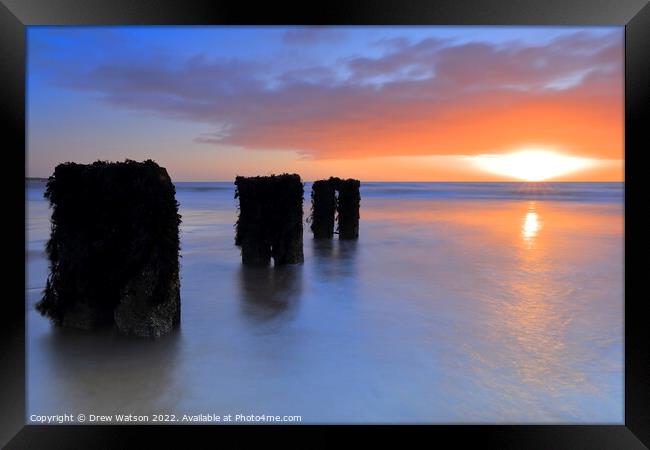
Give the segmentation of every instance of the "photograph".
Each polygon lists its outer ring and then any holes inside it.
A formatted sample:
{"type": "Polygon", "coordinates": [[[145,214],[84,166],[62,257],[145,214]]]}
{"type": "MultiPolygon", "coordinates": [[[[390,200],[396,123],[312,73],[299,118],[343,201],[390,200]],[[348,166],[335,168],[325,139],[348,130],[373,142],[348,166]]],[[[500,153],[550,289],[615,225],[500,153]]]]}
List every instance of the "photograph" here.
{"type": "Polygon", "coordinates": [[[25,28],[25,424],[32,425],[416,424],[421,425],[625,425],[625,259],[626,31],[624,26],[424,25],[255,25],[156,26],[32,25],[25,28]]]}

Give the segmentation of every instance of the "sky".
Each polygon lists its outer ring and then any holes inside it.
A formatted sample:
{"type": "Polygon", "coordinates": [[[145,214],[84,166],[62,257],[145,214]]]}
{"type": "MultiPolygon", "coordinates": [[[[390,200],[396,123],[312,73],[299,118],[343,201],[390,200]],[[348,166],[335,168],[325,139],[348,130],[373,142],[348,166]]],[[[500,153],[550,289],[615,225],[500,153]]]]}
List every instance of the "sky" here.
{"type": "MultiPolygon", "coordinates": [[[[300,174],[305,181],[335,176],[356,178],[365,181],[508,181],[516,179],[511,170],[492,170],[504,154],[549,151],[580,163],[559,172],[552,181],[623,181],[624,137],[624,29],[620,27],[534,27],[490,26],[238,27],[54,27],[30,26],[27,30],[27,177],[48,177],[61,162],[90,163],[97,160],[152,159],[167,168],[174,181],[232,181],[236,175],[249,176],[288,172],[300,174]]],[[[538,165],[539,153],[535,159],[523,159],[523,164],[538,165]]],[[[551,169],[561,159],[543,159],[551,169]]]]}

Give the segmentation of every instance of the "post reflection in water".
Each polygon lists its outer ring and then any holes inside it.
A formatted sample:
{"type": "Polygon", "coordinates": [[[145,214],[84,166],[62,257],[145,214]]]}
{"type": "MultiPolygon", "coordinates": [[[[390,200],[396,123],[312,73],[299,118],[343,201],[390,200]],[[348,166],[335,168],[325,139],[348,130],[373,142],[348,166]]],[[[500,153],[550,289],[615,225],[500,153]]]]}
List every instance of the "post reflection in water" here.
{"type": "Polygon", "coordinates": [[[319,239],[315,238],[311,240],[312,244],[312,250],[315,258],[319,260],[327,261],[334,257],[335,251],[334,244],[335,240],[327,238],[319,239]]]}
{"type": "Polygon", "coordinates": [[[282,321],[293,317],[302,292],[302,265],[292,265],[277,267],[251,267],[242,265],[238,273],[237,285],[241,301],[241,310],[245,317],[252,319],[256,322],[282,321]]]}
{"type": "Polygon", "coordinates": [[[39,359],[30,357],[29,361],[30,367],[48,368],[48,371],[31,372],[39,375],[29,381],[28,401],[38,400],[39,412],[52,414],[61,413],[62,408],[76,408],[77,412],[88,411],[98,414],[134,413],[149,414],[153,408],[161,412],[173,412],[180,398],[175,372],[178,362],[183,330],[175,330],[170,334],[154,340],[117,335],[112,330],[90,331],[54,327],[40,334],[38,340],[31,345],[30,352],[40,355],[39,359]],[[53,385],[64,398],[50,394],[53,385]]]}
{"type": "Polygon", "coordinates": [[[312,239],[312,250],[315,261],[314,269],[318,278],[324,281],[333,281],[339,283],[354,276],[357,270],[356,263],[358,240],[321,239],[312,239]]]}

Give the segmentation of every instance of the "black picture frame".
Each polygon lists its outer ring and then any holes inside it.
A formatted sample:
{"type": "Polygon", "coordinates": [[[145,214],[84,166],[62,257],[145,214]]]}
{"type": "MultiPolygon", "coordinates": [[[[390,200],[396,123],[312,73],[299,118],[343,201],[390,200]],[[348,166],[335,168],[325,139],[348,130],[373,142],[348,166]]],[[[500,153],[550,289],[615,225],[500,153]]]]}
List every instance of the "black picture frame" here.
{"type": "MultiPolygon", "coordinates": [[[[397,433],[402,441],[419,437],[434,443],[449,439],[461,446],[469,443],[489,448],[618,449],[647,448],[650,444],[650,343],[644,305],[647,300],[642,288],[648,222],[641,210],[646,204],[641,183],[644,168],[642,154],[648,143],[650,88],[650,6],[647,0],[456,0],[434,1],[417,0],[331,1],[315,4],[309,2],[280,5],[270,2],[255,4],[242,1],[103,0],[0,0],[0,123],[3,128],[3,210],[5,262],[16,271],[6,277],[0,318],[2,374],[0,381],[0,444],[12,449],[75,448],[132,448],[137,441],[146,442],[148,447],[174,445],[199,437],[220,446],[223,433],[243,430],[237,426],[47,426],[25,425],[25,334],[24,267],[16,263],[25,259],[25,97],[26,27],[31,25],[278,24],[492,25],[625,25],[625,424],[609,426],[585,425],[427,426],[361,427],[365,436],[384,439],[387,432],[397,433]]],[[[274,437],[285,431],[303,433],[318,431],[318,445],[342,443],[314,426],[274,426],[255,426],[255,432],[274,437]]],[[[252,436],[248,427],[245,433],[238,433],[240,445],[252,436]]],[[[354,431],[349,427],[335,427],[339,430],[354,431]]]]}

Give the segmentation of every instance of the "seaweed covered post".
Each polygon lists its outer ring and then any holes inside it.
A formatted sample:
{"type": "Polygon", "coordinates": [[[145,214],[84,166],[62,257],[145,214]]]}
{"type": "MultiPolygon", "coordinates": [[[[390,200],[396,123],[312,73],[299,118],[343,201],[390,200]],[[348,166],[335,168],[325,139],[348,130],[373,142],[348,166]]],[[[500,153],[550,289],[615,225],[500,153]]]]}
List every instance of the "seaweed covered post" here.
{"type": "Polygon", "coordinates": [[[330,178],[331,179],[314,181],[311,194],[312,204],[311,229],[315,238],[332,238],[334,233],[334,229],[336,209],[336,195],[334,179],[330,178]]]}
{"type": "Polygon", "coordinates": [[[273,199],[269,204],[269,215],[272,219],[272,230],[271,249],[274,265],[296,264],[304,262],[303,245],[303,206],[304,186],[298,174],[284,174],[277,176],[271,176],[272,192],[273,199]]]}
{"type": "Polygon", "coordinates": [[[360,204],[360,181],[353,179],[347,179],[338,181],[338,189],[339,193],[337,202],[339,239],[357,239],[359,235],[359,220],[360,216],[359,212],[360,204]]]}
{"type": "Polygon", "coordinates": [[[169,332],[180,323],[179,236],[180,217],[175,196],[175,189],[166,170],[151,160],[141,162],[127,161],[114,163],[99,161],[89,165],[70,163],[59,164],[48,181],[45,194],[52,208],[51,235],[46,248],[50,266],[50,270],[43,298],[36,306],[39,312],[60,326],[86,329],[114,325],[120,333],[145,337],[158,337],[169,332]]]}
{"type": "Polygon", "coordinates": [[[250,265],[269,265],[271,258],[271,249],[269,227],[267,215],[267,209],[271,197],[269,177],[247,177],[237,176],[235,182],[235,198],[239,198],[239,215],[236,225],[236,231],[235,244],[241,248],[242,263],[250,265]]]}
{"type": "Polygon", "coordinates": [[[235,244],[241,248],[242,262],[247,265],[268,265],[272,257],[275,265],[279,265],[300,263],[304,261],[303,246],[303,212],[302,208],[304,189],[300,176],[296,174],[284,174],[261,177],[236,177],[235,184],[236,188],[235,197],[239,199],[239,216],[236,226],[235,244]]]}
{"type": "Polygon", "coordinates": [[[338,224],[337,231],[340,239],[357,239],[359,234],[360,181],[353,179],[341,179],[334,176],[328,179],[315,181],[312,186],[312,223],[311,228],[315,238],[331,238],[334,232],[335,213],[338,224]]]}

